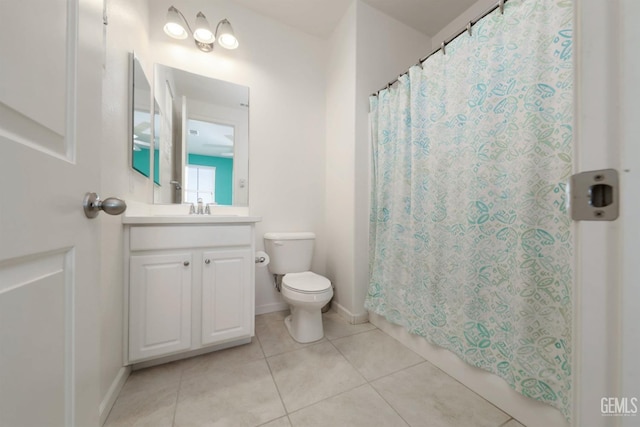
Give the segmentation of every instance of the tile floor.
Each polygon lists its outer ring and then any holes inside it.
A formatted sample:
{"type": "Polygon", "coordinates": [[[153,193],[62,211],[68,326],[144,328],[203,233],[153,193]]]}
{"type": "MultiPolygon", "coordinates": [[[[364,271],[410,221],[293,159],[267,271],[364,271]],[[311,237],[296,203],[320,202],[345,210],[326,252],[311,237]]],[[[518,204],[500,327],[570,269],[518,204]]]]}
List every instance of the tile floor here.
{"type": "Polygon", "coordinates": [[[311,427],[315,426],[374,427],[418,426],[439,427],[524,427],[516,421],[371,324],[351,325],[334,312],[323,314],[325,338],[312,344],[300,344],[291,339],[283,323],[287,311],[256,316],[256,336],[250,344],[133,372],[127,381],[106,422],[105,426],[192,427],[219,426],[311,427]]]}

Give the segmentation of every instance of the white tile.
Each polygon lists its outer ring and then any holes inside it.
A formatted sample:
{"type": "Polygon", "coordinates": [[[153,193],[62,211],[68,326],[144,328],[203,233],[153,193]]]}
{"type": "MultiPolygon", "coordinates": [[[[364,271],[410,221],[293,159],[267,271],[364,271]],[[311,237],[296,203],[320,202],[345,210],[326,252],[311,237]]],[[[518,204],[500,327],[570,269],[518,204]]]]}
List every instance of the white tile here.
{"type": "Polygon", "coordinates": [[[331,340],[352,335],[370,330],[376,329],[375,326],[368,322],[360,324],[351,324],[344,318],[334,311],[330,311],[323,314],[323,325],[325,336],[327,339],[331,340]]]}
{"type": "Polygon", "coordinates": [[[281,417],[286,414],[265,360],[263,359],[241,364],[235,364],[219,370],[210,370],[199,376],[184,377],[180,387],[175,415],[175,427],[231,426],[236,427],[253,427],[281,417]]]}
{"type": "Polygon", "coordinates": [[[283,321],[290,313],[289,309],[288,310],[280,311],[263,314],[255,317],[255,323],[260,324],[275,321],[283,321]]]}
{"type": "Polygon", "coordinates": [[[180,362],[172,362],[132,372],[128,378],[119,396],[124,397],[131,393],[146,392],[162,390],[172,390],[177,391],[180,382],[182,371],[182,366],[180,362]]]}
{"type": "Polygon", "coordinates": [[[183,368],[183,380],[195,376],[206,375],[211,372],[222,369],[227,369],[235,365],[261,359],[265,357],[258,341],[254,336],[251,343],[209,353],[181,361],[183,368]]]}
{"type": "Polygon", "coordinates": [[[120,396],[115,403],[105,423],[104,427],[170,427],[172,426],[177,396],[177,390],[159,389],[161,390],[140,391],[120,396]]]}
{"type": "Polygon", "coordinates": [[[302,349],[281,354],[267,359],[286,408],[291,412],[365,383],[364,379],[329,342],[323,342],[302,349]]]}
{"type": "Polygon", "coordinates": [[[290,313],[286,312],[276,312],[258,316],[257,315],[255,327],[256,333],[264,352],[267,357],[298,349],[304,348],[319,342],[326,341],[324,338],[313,343],[302,344],[295,341],[290,335],[284,323],[284,318],[290,313]]]}
{"type": "Polygon", "coordinates": [[[377,426],[384,427],[390,426],[395,427],[408,426],[392,408],[378,394],[369,384],[365,385],[338,395],[300,410],[289,415],[293,427],[314,427],[337,426],[362,427],[373,427],[377,426]]]}
{"type": "Polygon", "coordinates": [[[291,424],[288,417],[282,417],[262,425],[259,427],[291,427],[291,424]]]}
{"type": "Polygon", "coordinates": [[[376,329],[370,331],[331,341],[346,358],[366,379],[370,381],[424,361],[424,359],[403,345],[380,330],[376,329]]]}
{"type": "Polygon", "coordinates": [[[506,414],[428,362],[418,365],[377,380],[371,384],[392,407],[413,427],[457,427],[461,426],[490,427],[500,426],[511,418],[506,414]]]}

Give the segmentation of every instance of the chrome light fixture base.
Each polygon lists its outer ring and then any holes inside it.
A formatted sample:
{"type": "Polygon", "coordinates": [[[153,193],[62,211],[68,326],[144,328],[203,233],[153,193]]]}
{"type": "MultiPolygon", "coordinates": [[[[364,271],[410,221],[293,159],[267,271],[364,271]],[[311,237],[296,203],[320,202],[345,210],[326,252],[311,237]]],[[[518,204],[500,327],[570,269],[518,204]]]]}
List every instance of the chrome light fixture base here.
{"type": "Polygon", "coordinates": [[[212,51],[214,47],[214,43],[203,43],[197,40],[194,40],[195,44],[201,51],[206,52],[210,52],[212,51]]]}
{"type": "Polygon", "coordinates": [[[225,49],[236,49],[239,45],[238,41],[231,26],[230,22],[226,19],[219,21],[217,25],[215,34],[212,32],[206,17],[202,12],[198,12],[194,29],[191,28],[183,14],[172,5],[168,10],[166,23],[164,27],[164,32],[169,36],[176,39],[187,39],[189,32],[194,40],[196,46],[203,52],[209,52],[213,51],[215,42],[225,49]]]}

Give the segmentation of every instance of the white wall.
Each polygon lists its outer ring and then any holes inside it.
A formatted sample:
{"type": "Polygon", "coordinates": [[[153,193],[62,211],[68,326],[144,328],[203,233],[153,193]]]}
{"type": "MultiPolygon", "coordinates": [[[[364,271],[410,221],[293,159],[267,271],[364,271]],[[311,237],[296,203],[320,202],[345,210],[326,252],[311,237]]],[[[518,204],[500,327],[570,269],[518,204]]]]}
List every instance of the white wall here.
{"type": "Polygon", "coordinates": [[[327,62],[326,119],[327,132],[325,144],[326,162],[326,204],[324,208],[325,215],[327,244],[331,248],[327,255],[327,275],[335,287],[334,305],[344,307],[348,310],[354,306],[353,296],[354,270],[354,221],[355,217],[354,194],[355,137],[356,57],[356,12],[357,4],[353,1],[329,40],[329,57],[327,62]]]}
{"type": "Polygon", "coordinates": [[[363,305],[368,286],[368,243],[370,155],[368,133],[369,94],[373,93],[395,78],[431,50],[430,38],[371,7],[362,1],[357,0],[350,7],[329,41],[330,53],[327,72],[327,130],[326,227],[330,250],[327,255],[327,273],[336,286],[336,305],[342,314],[354,322],[365,321],[367,316],[363,305]]]}
{"type": "Polygon", "coordinates": [[[441,43],[446,40],[448,41],[451,37],[462,29],[465,28],[469,21],[476,19],[478,17],[491,7],[496,5],[496,0],[479,0],[456,18],[440,31],[432,37],[432,49],[436,49],[440,47],[441,43]]]}
{"type": "MultiPolygon", "coordinates": [[[[162,30],[167,10],[173,1],[153,1],[150,13],[150,62],[163,64],[250,87],[249,140],[249,208],[252,215],[262,216],[263,220],[256,225],[256,250],[264,250],[262,235],[269,231],[313,231],[318,234],[313,269],[320,274],[325,274],[326,239],[324,230],[325,142],[325,78],[326,42],[251,11],[229,0],[194,0],[176,5],[190,22],[194,22],[197,12],[202,10],[213,27],[221,19],[228,17],[241,44],[238,49],[230,51],[217,47],[210,53],[203,53],[196,48],[192,40],[179,41],[168,38],[162,30]]],[[[258,313],[287,307],[274,289],[272,277],[264,267],[256,270],[256,304],[258,313]]]]}
{"type": "MultiPolygon", "coordinates": [[[[147,0],[107,0],[108,24],[105,28],[106,34],[106,46],[102,104],[103,120],[100,158],[101,166],[101,186],[100,193],[103,197],[116,196],[128,202],[150,202],[152,187],[149,179],[132,170],[130,166],[130,134],[131,130],[129,106],[130,68],[130,53],[136,51],[148,78],[152,69],[151,63],[147,60],[147,0]]],[[[113,399],[117,380],[122,377],[123,355],[123,259],[122,225],[120,216],[100,215],[99,220],[102,228],[100,289],[101,329],[100,392],[102,400],[101,411],[110,408],[109,399],[113,399]]]]}

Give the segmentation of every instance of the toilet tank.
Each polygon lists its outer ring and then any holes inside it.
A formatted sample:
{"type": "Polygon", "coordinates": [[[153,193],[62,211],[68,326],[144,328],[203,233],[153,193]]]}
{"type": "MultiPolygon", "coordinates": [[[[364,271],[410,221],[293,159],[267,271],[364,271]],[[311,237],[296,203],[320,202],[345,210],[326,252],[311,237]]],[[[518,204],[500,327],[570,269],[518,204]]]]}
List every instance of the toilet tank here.
{"type": "Polygon", "coordinates": [[[265,249],[270,258],[269,269],[273,274],[283,274],[310,271],[313,252],[315,238],[315,234],[311,232],[271,232],[264,235],[265,249]]]}

